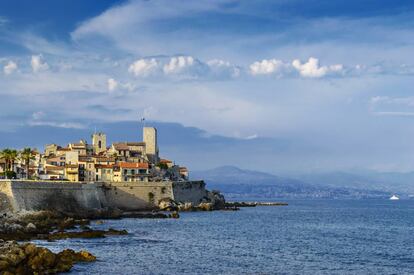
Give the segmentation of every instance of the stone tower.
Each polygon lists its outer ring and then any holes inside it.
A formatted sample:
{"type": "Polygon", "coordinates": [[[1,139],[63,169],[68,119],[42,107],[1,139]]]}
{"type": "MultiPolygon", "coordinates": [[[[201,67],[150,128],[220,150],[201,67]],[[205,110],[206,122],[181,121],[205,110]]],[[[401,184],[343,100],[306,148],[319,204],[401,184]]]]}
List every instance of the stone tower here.
{"type": "Polygon", "coordinates": [[[153,127],[144,127],[143,130],[143,141],[145,142],[146,146],[146,154],[148,158],[152,163],[157,164],[159,161],[159,151],[157,141],[157,129],[153,127]]]}
{"type": "Polygon", "coordinates": [[[92,135],[92,142],[93,152],[96,154],[98,154],[105,151],[106,149],[106,135],[103,133],[96,133],[92,135]]]}

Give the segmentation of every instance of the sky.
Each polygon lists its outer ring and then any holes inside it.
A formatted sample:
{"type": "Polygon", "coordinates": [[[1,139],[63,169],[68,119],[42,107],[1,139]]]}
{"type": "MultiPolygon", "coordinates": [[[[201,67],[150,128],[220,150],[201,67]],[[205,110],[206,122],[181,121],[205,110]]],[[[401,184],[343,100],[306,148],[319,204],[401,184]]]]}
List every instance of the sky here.
{"type": "Polygon", "coordinates": [[[0,6],[0,146],[38,145],[39,138],[46,135],[38,129],[47,129],[48,138],[61,133],[86,133],[100,127],[114,134],[115,125],[134,125],[141,117],[163,129],[166,153],[196,169],[232,164],[246,168],[272,172],[366,169],[382,171],[414,171],[414,1],[332,0],[328,1],[302,0],[201,0],[197,1],[151,0],[112,1],[54,0],[35,1],[27,0],[3,0],[0,6]],[[14,145],[12,135],[21,135],[14,145]],[[177,142],[175,147],[168,140],[177,142]]]}

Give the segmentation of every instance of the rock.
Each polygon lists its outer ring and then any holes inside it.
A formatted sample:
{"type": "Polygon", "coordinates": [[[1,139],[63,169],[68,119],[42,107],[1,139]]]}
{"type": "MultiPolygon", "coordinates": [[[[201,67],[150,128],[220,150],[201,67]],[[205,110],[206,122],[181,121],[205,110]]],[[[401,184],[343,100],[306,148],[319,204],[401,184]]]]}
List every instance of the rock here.
{"type": "Polygon", "coordinates": [[[28,223],[26,226],[26,231],[31,232],[32,232],[36,231],[37,227],[32,223],[28,223]]]}
{"type": "Polygon", "coordinates": [[[191,202],[187,202],[183,204],[179,204],[178,206],[178,210],[181,211],[193,211],[194,209],[194,207],[192,203],[191,202]]]}
{"type": "Polygon", "coordinates": [[[163,211],[172,211],[177,210],[177,203],[173,200],[169,198],[163,198],[165,199],[161,199],[158,204],[158,208],[163,211]]]}
{"type": "Polygon", "coordinates": [[[0,261],[0,270],[7,270],[8,266],[9,268],[9,263],[7,261],[1,260],[0,261]]]}
{"type": "Polygon", "coordinates": [[[170,216],[171,218],[178,219],[180,216],[178,212],[179,211],[175,211],[171,213],[170,216]]]}
{"type": "Polygon", "coordinates": [[[199,209],[203,211],[211,211],[215,208],[214,207],[213,203],[200,203],[198,206],[199,209]]]}
{"type": "Polygon", "coordinates": [[[0,274],[49,274],[70,271],[74,263],[81,262],[91,262],[96,260],[96,257],[87,251],[76,252],[72,250],[65,250],[57,254],[56,254],[45,248],[37,247],[33,244],[19,244],[15,242],[0,242],[0,274]]]}

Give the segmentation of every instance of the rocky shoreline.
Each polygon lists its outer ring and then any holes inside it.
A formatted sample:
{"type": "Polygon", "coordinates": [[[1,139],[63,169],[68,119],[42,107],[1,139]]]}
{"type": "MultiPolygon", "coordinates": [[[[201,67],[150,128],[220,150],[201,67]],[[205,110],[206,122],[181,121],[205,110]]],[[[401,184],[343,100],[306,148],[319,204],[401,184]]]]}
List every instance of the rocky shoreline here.
{"type": "Polygon", "coordinates": [[[96,257],[86,251],[82,251],[76,252],[69,249],[64,250],[58,253],[53,253],[48,249],[37,246],[31,243],[20,244],[14,241],[6,241],[0,240],[0,273],[4,275],[15,274],[50,274],[70,271],[75,263],[84,262],[92,262],[96,260],[96,257]]]}
{"type": "Polygon", "coordinates": [[[0,214],[0,274],[49,274],[69,271],[75,263],[95,261],[96,257],[86,251],[76,252],[68,249],[56,254],[45,248],[38,247],[31,243],[16,243],[34,240],[42,240],[53,241],[72,238],[103,238],[116,235],[127,235],[128,231],[115,229],[101,230],[95,230],[91,228],[91,220],[98,224],[102,224],[104,219],[141,218],[163,219],[168,218],[179,218],[179,212],[186,211],[207,211],[231,209],[225,206],[224,196],[215,192],[211,199],[194,206],[190,203],[178,203],[172,200],[167,200],[159,204],[158,210],[150,212],[124,212],[118,209],[106,209],[93,211],[80,209],[74,213],[66,213],[54,211],[39,211],[15,213],[7,212],[0,214]]]}

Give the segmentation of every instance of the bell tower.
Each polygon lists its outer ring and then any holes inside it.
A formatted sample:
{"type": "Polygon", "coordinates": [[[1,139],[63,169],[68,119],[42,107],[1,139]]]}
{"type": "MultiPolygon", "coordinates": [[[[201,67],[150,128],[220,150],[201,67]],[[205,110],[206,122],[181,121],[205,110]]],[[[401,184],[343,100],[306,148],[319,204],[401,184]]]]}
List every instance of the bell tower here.
{"type": "Polygon", "coordinates": [[[92,136],[92,142],[93,152],[96,154],[100,154],[100,153],[105,151],[106,149],[106,134],[102,133],[94,133],[92,136]]]}
{"type": "Polygon", "coordinates": [[[157,164],[159,161],[159,151],[157,141],[157,129],[153,127],[143,127],[143,141],[145,142],[146,150],[146,154],[148,158],[152,163],[157,164]]]}

